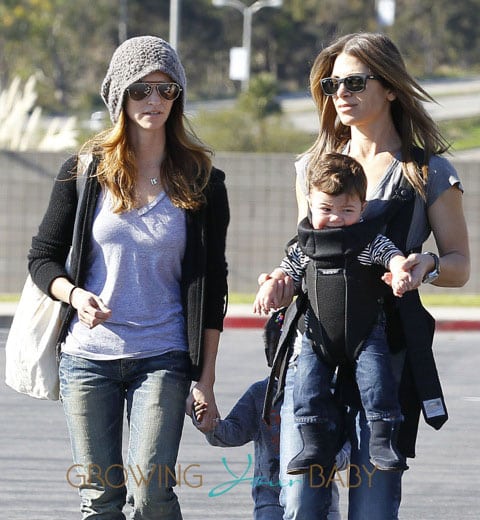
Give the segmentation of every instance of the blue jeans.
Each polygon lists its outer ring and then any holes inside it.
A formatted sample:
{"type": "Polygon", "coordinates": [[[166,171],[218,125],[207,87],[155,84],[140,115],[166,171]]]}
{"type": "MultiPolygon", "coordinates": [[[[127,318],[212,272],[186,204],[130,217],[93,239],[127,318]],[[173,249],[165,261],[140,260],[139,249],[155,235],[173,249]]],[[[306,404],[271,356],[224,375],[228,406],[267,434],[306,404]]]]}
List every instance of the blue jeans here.
{"type": "MultiPolygon", "coordinates": [[[[342,471],[342,482],[349,486],[349,520],[397,520],[401,496],[401,482],[402,472],[376,471],[369,461],[369,440],[370,430],[363,411],[348,414],[348,431],[351,443],[351,465],[348,479],[342,471]]],[[[302,439],[294,421],[293,390],[297,367],[298,357],[289,364],[284,392],[284,400],[281,410],[280,465],[280,475],[282,486],[280,501],[285,510],[284,520],[327,520],[331,500],[331,486],[327,485],[329,477],[318,474],[311,475],[316,479],[311,481],[310,474],[290,476],[286,474],[287,463],[303,448],[302,439]]],[[[296,341],[298,346],[308,340],[299,334],[296,341]]]]}
{"type": "Polygon", "coordinates": [[[363,407],[368,421],[385,420],[398,421],[402,420],[402,416],[398,396],[398,385],[394,376],[386,333],[386,326],[385,319],[383,315],[364,342],[355,364],[355,375],[363,407]]]}
{"type": "Polygon", "coordinates": [[[303,442],[294,420],[293,391],[297,368],[297,359],[289,365],[285,380],[284,399],[281,409],[280,452],[280,481],[281,485],[280,502],[284,509],[284,520],[326,520],[329,511],[332,498],[331,485],[326,485],[327,476],[315,471],[300,475],[290,475],[286,473],[287,466],[291,459],[300,452],[303,446],[303,442]]]}
{"type": "Polygon", "coordinates": [[[268,506],[257,508],[259,509],[254,509],[253,516],[253,520],[280,520],[283,515],[283,509],[278,505],[266,505],[268,506]]]}
{"type": "Polygon", "coordinates": [[[349,414],[348,431],[351,444],[351,456],[350,463],[348,520],[398,520],[398,515],[401,498],[401,479],[403,472],[399,471],[377,471],[369,461],[369,449],[370,429],[363,411],[353,411],[349,414]]]}
{"type": "Polygon", "coordinates": [[[68,481],[80,490],[82,519],[124,520],[123,508],[127,500],[133,507],[131,519],[151,520],[156,519],[180,520],[182,517],[177,497],[172,488],[175,484],[175,467],[185,414],[185,402],[190,386],[188,353],[173,351],[162,355],[140,359],[122,359],[110,361],[95,361],[65,354],[60,357],[60,391],[70,436],[74,462],[68,473],[68,481]],[[127,466],[124,465],[122,454],[122,438],[125,403],[129,428],[127,466]]]}
{"type": "Polygon", "coordinates": [[[334,368],[326,363],[314,350],[310,339],[305,334],[302,338],[302,347],[297,360],[294,380],[293,395],[294,414],[296,423],[329,423],[333,429],[339,422],[339,412],[333,398],[332,389],[332,379],[334,375],[334,368]]]}
{"type": "MultiPolygon", "coordinates": [[[[374,327],[364,342],[358,357],[355,362],[355,375],[361,398],[363,408],[369,421],[386,419],[394,421],[401,420],[401,412],[397,397],[398,389],[393,376],[386,334],[385,321],[383,316],[374,327]]],[[[332,397],[332,380],[334,373],[334,368],[326,363],[323,358],[314,352],[311,341],[306,336],[302,342],[302,347],[299,357],[294,389],[294,406],[295,420],[299,423],[338,422],[338,411],[332,397]]]]}

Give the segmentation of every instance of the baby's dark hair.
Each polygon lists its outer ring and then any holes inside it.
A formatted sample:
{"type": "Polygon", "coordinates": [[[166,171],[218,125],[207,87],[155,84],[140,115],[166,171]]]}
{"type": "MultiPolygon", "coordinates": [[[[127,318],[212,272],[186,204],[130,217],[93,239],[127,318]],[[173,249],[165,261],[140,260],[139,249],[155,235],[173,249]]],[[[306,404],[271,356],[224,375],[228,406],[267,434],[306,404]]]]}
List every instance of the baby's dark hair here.
{"type": "Polygon", "coordinates": [[[358,196],[363,203],[366,199],[367,185],[367,180],[363,168],[359,162],[347,155],[336,153],[328,153],[321,155],[318,161],[308,163],[307,178],[308,193],[314,188],[330,195],[336,195],[345,194],[358,196]]]}

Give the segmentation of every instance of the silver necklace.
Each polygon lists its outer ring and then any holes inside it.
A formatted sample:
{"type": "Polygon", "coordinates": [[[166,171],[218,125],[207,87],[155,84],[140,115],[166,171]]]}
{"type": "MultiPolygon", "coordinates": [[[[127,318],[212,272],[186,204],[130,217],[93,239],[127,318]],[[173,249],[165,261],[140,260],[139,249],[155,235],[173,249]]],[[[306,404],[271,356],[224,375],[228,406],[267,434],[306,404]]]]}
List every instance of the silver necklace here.
{"type": "Polygon", "coordinates": [[[158,184],[158,178],[154,177],[152,178],[150,178],[150,182],[152,186],[154,186],[158,184]]]}

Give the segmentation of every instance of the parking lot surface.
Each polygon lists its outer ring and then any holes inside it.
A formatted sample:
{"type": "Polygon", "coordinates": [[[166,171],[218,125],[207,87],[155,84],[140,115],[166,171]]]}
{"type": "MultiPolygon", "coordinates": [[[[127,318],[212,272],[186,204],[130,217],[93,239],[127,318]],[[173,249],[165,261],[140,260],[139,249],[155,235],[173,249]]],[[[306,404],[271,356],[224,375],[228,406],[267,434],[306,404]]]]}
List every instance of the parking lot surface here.
{"type": "MultiPolygon", "coordinates": [[[[454,332],[438,332],[435,343],[435,352],[451,419],[438,433],[421,421],[417,447],[417,458],[409,461],[410,470],[406,472],[403,481],[403,498],[400,513],[400,520],[467,520],[480,518],[479,477],[480,453],[478,439],[480,428],[480,389],[478,374],[480,363],[480,332],[454,332]]],[[[6,329],[0,331],[0,499],[3,517],[12,520],[72,520],[80,518],[75,476],[68,471],[72,463],[63,413],[59,402],[39,401],[16,393],[3,383],[6,329]]],[[[178,481],[177,490],[185,520],[222,519],[252,519],[251,488],[253,445],[227,449],[210,447],[187,418],[178,461],[177,473],[178,481]]],[[[267,375],[260,329],[227,329],[222,336],[217,368],[216,397],[222,415],[226,415],[236,401],[251,383],[267,375]]],[[[347,503],[345,487],[341,492],[341,504],[344,511],[347,503]]]]}

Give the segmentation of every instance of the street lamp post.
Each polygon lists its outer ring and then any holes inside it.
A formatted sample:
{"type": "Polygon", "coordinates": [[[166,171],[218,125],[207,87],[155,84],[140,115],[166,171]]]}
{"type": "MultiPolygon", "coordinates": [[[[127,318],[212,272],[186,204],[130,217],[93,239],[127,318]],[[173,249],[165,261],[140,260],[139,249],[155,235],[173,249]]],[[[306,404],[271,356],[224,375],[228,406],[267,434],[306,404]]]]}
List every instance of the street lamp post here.
{"type": "Polygon", "coordinates": [[[178,51],[179,28],[180,6],[180,0],[170,0],[170,6],[169,29],[169,43],[174,49],[178,51]]]}
{"type": "Polygon", "coordinates": [[[229,6],[234,8],[241,12],[243,16],[243,29],[242,46],[245,50],[246,56],[246,71],[245,78],[242,82],[242,90],[247,90],[249,85],[251,64],[251,43],[252,21],[253,14],[254,14],[264,7],[281,7],[283,3],[283,0],[258,0],[248,7],[239,0],[212,0],[212,4],[217,7],[229,6]]]}
{"type": "Polygon", "coordinates": [[[127,0],[120,0],[119,22],[118,23],[118,36],[119,44],[123,43],[127,38],[127,31],[128,11],[127,0]]]}

